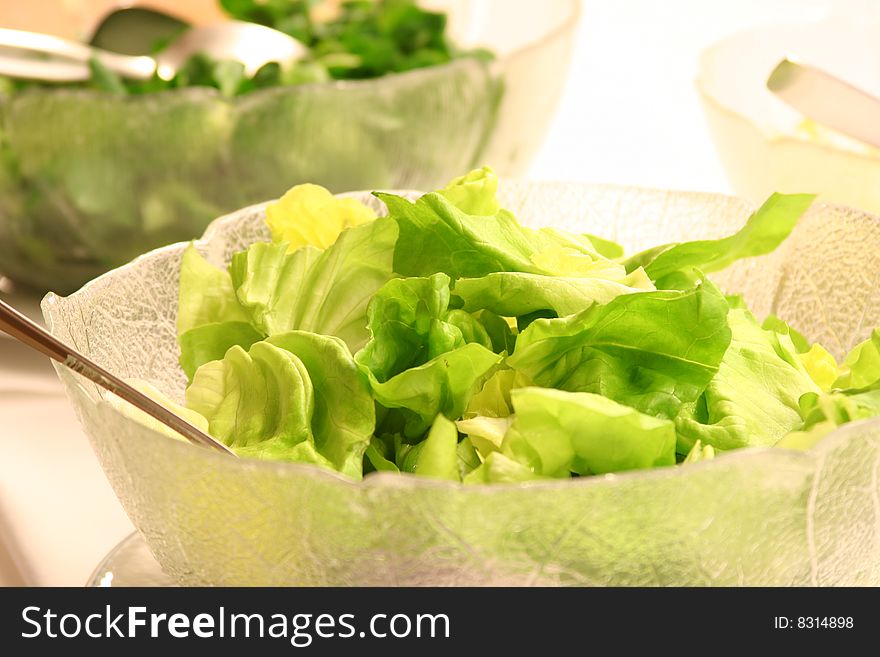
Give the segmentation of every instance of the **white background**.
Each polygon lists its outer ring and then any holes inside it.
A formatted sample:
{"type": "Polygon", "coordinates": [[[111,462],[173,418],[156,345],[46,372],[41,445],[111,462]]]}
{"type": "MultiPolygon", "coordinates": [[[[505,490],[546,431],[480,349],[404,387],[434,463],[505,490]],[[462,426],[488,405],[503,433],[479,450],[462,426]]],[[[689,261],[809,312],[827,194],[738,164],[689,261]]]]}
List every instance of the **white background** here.
{"type": "MultiPolygon", "coordinates": [[[[811,0],[587,0],[566,93],[545,145],[530,171],[531,178],[627,183],[647,186],[730,192],[709,140],[693,82],[700,50],[716,39],[749,26],[825,14],[828,10],[879,13],[880,0],[850,0],[834,2],[811,0]]],[[[131,529],[84,438],[50,368],[41,360],[29,358],[14,350],[10,342],[0,339],[0,583],[81,585],[102,556],[131,529]]]]}

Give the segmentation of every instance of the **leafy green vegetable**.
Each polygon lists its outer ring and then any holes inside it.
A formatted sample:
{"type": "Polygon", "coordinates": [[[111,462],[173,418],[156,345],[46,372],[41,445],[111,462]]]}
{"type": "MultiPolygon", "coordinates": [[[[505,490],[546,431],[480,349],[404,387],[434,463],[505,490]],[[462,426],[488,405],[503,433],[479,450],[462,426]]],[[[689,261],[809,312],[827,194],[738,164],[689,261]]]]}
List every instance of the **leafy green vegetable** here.
{"type": "Polygon", "coordinates": [[[472,343],[441,355],[420,366],[409,369],[383,382],[379,382],[371,374],[370,378],[374,397],[379,404],[390,409],[401,409],[405,424],[403,431],[408,438],[421,438],[439,413],[452,420],[461,416],[472,396],[481,386],[491,371],[502,358],[481,345],[472,343]]]}
{"type": "Polygon", "coordinates": [[[697,440],[682,462],[683,463],[691,463],[708,460],[715,458],[715,449],[710,445],[703,445],[701,441],[697,440]]]}
{"type": "Polygon", "coordinates": [[[364,345],[369,337],[366,325],[367,306],[372,296],[392,277],[391,262],[397,231],[396,223],[388,219],[379,219],[343,231],[333,245],[323,252],[308,245],[289,254],[286,243],[271,244],[256,243],[247,251],[234,255],[230,269],[233,285],[241,305],[247,310],[251,323],[265,334],[272,335],[292,330],[305,330],[342,338],[353,352],[364,345]]]}
{"type": "Polygon", "coordinates": [[[544,478],[534,473],[526,466],[498,452],[492,452],[482,464],[464,477],[463,482],[467,484],[516,483],[538,480],[544,478]]]}
{"type": "Polygon", "coordinates": [[[731,333],[727,323],[728,306],[721,292],[707,280],[688,291],[658,291],[619,296],[606,305],[594,305],[582,312],[563,318],[534,321],[518,338],[516,348],[506,364],[528,375],[537,385],[570,391],[600,394],[648,414],[671,419],[677,415],[682,404],[694,402],[713,378],[729,344],[731,333]]]}
{"type": "Polygon", "coordinates": [[[800,362],[793,344],[787,335],[763,330],[749,311],[731,310],[727,317],[732,333],[731,342],[718,371],[699,400],[677,418],[676,425],[679,437],[679,453],[688,453],[698,440],[719,450],[726,450],[750,446],[772,446],[788,433],[801,427],[799,400],[806,392],[819,392],[818,387],[800,362]]]}
{"type": "Polygon", "coordinates": [[[459,431],[467,435],[473,447],[483,458],[487,458],[492,452],[501,451],[503,440],[512,422],[510,417],[477,416],[472,418],[459,420],[456,424],[459,431]]]}
{"type": "Polygon", "coordinates": [[[222,322],[248,322],[248,315],[237,300],[230,276],[227,272],[212,265],[205,260],[192,244],[184,252],[181,263],[178,300],[178,311],[176,323],[178,335],[203,325],[222,322]]]}
{"type": "Polygon", "coordinates": [[[458,434],[455,424],[442,415],[438,415],[435,419],[428,434],[423,443],[415,464],[414,472],[423,476],[454,481],[462,481],[459,470],[458,439],[458,434]]]}
{"type": "Polygon", "coordinates": [[[874,387],[880,382],[880,330],[875,329],[869,339],[861,343],[851,350],[844,360],[844,372],[833,384],[834,388],[842,388],[860,389],[874,387]]]}
{"type": "Polygon", "coordinates": [[[360,478],[363,454],[369,444],[375,425],[374,406],[370,395],[349,352],[339,339],[296,330],[252,345],[248,351],[236,346],[229,349],[222,360],[212,361],[199,368],[186,394],[187,406],[207,419],[210,433],[241,455],[265,459],[315,463],[341,472],[353,478],[360,478]]]}
{"type": "Polygon", "coordinates": [[[302,184],[292,188],[277,201],[266,207],[266,222],[271,231],[274,243],[285,242],[288,246],[288,252],[293,252],[304,246],[313,246],[323,249],[330,247],[345,229],[375,220],[375,213],[367,206],[352,198],[337,198],[326,189],[318,185],[310,184],[302,184]]]}
{"type": "Polygon", "coordinates": [[[509,369],[498,369],[485,383],[479,392],[472,397],[466,411],[466,417],[480,416],[497,417],[506,417],[513,413],[513,409],[511,397],[511,391],[516,388],[528,387],[533,385],[532,380],[520,371],[509,369]]]}
{"type": "Polygon", "coordinates": [[[560,317],[579,312],[593,303],[606,304],[617,296],[654,289],[653,284],[640,277],[638,271],[621,282],[598,277],[574,277],[552,276],[515,272],[495,272],[479,278],[463,278],[456,281],[454,293],[464,300],[464,310],[472,311],[487,309],[499,315],[515,317],[545,310],[552,310],[560,317]],[[645,287],[631,287],[631,283],[645,287]]]}
{"type": "Polygon", "coordinates": [[[367,368],[380,383],[405,370],[423,363],[472,341],[491,348],[491,341],[482,326],[468,314],[457,310],[448,310],[450,297],[448,276],[441,273],[425,278],[392,279],[376,292],[367,310],[370,339],[356,357],[359,364],[367,368]]]}
{"type": "Polygon", "coordinates": [[[302,331],[294,331],[270,337],[266,343],[283,348],[301,360],[308,372],[315,391],[314,410],[311,421],[315,445],[318,452],[330,461],[335,469],[351,476],[358,476],[361,471],[362,456],[374,431],[376,420],[373,400],[353,358],[342,340],[302,331]]]}
{"type": "Polygon", "coordinates": [[[749,219],[743,228],[731,237],[715,240],[704,240],[656,247],[635,255],[627,260],[627,272],[641,265],[659,286],[664,288],[663,279],[695,268],[706,274],[721,270],[741,258],[762,255],[772,252],[791,232],[799,219],[812,203],[816,196],[807,194],[793,195],[773,194],[749,219]]]}
{"type": "Polygon", "coordinates": [[[399,473],[400,471],[396,464],[387,457],[392,456],[387,451],[385,441],[375,437],[373,437],[365,452],[364,473],[370,471],[369,467],[374,471],[380,472],[385,471],[399,473]]]}
{"type": "Polygon", "coordinates": [[[181,352],[179,362],[190,383],[195,373],[200,366],[210,361],[222,359],[228,350],[234,346],[239,346],[247,350],[252,345],[266,337],[248,323],[227,321],[201,325],[185,332],[179,336],[180,348],[181,352]]]}
{"type": "Polygon", "coordinates": [[[242,456],[317,464],[357,479],[365,472],[405,472],[464,484],[513,483],[696,463],[741,446],[808,449],[841,424],[880,415],[880,330],[854,349],[841,367],[829,352],[772,315],[761,327],[740,295],[722,293],[702,272],[719,270],[740,258],[770,252],[789,234],[812,197],[775,195],[738,232],[726,239],[661,246],[627,258],[619,245],[596,236],[522,226],[498,204],[496,174],[483,167],[414,202],[389,194],[376,194],[387,204],[389,216],[377,218],[363,205],[336,198],[315,186],[298,186],[266,210],[274,243],[259,243],[233,256],[228,273],[211,265],[191,245],[181,263],[178,327],[182,368],[191,379],[185,412],[242,456]]]}
{"type": "Polygon", "coordinates": [[[471,215],[490,216],[495,215],[501,208],[496,196],[498,183],[497,177],[492,169],[488,167],[483,167],[453,180],[442,190],[437,193],[447,199],[450,203],[464,212],[471,215]]]}
{"type": "Polygon", "coordinates": [[[474,448],[469,438],[466,437],[458,443],[456,450],[459,479],[462,480],[473,471],[480,467],[481,463],[480,457],[474,448]]]}
{"type": "Polygon", "coordinates": [[[375,193],[388,207],[390,217],[398,223],[400,231],[394,258],[394,271],[405,276],[428,276],[440,271],[454,278],[477,278],[496,272],[521,272],[537,274],[598,276],[620,281],[627,275],[623,265],[603,257],[594,249],[589,239],[551,229],[536,230],[520,225],[510,212],[500,208],[492,215],[470,214],[469,209],[484,211],[498,206],[494,194],[497,180],[493,170],[485,168],[469,179],[439,192],[424,195],[415,202],[389,193],[375,193]]]}
{"type": "Polygon", "coordinates": [[[519,462],[526,464],[533,473],[554,478],[567,477],[572,473],[584,475],[675,464],[675,429],[671,421],[649,416],[602,396],[589,393],[574,393],[542,388],[522,388],[511,392],[516,415],[504,439],[501,452],[519,462]]]}
{"type": "MultiPolygon", "coordinates": [[[[192,86],[215,87],[225,96],[231,97],[269,86],[305,84],[334,79],[362,79],[443,64],[464,57],[486,61],[494,58],[486,49],[462,50],[451,44],[446,36],[446,14],[421,9],[414,0],[345,0],[334,13],[332,3],[323,3],[316,0],[219,0],[219,5],[231,18],[265,25],[293,36],[310,50],[303,59],[291,64],[270,62],[249,77],[241,63],[234,61],[219,61],[203,53],[197,53],[187,60],[171,79],[166,80],[156,75],[145,81],[123,79],[94,58],[89,62],[91,77],[85,86],[118,95],[149,93],[192,86]]],[[[179,33],[154,45],[154,55],[170,45],[179,33]]],[[[35,81],[16,80],[17,87],[35,86],[35,81]]]]}
{"type": "Polygon", "coordinates": [[[625,252],[623,246],[613,241],[591,234],[584,234],[583,237],[588,240],[595,250],[601,255],[606,258],[613,259],[618,259],[623,258],[625,252]]]}
{"type": "MultiPolygon", "coordinates": [[[[774,315],[769,315],[762,324],[762,328],[766,330],[771,330],[789,337],[799,354],[800,353],[805,353],[810,350],[810,346],[809,342],[802,334],[787,323],[774,315]]],[[[743,302],[742,308],[748,310],[743,302]]]]}

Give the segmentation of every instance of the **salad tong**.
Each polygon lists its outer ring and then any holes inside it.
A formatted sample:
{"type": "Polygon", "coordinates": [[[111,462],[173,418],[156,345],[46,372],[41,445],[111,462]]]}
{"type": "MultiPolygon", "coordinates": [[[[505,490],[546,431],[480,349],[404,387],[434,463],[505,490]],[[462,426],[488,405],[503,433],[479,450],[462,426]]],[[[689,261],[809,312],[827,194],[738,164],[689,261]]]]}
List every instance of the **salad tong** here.
{"type": "Polygon", "coordinates": [[[870,145],[880,148],[880,99],[819,68],[801,63],[790,57],[782,60],[774,69],[766,81],[767,88],[783,101],[810,119],[870,145]]]}

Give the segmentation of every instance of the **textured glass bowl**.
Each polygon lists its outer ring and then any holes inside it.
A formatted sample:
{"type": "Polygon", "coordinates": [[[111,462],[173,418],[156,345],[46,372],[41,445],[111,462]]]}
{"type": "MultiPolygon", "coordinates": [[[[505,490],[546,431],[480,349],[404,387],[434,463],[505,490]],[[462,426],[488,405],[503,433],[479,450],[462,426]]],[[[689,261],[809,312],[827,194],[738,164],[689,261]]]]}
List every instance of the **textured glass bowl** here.
{"type": "Polygon", "coordinates": [[[0,273],[38,290],[72,291],[87,280],[156,246],[199,236],[212,218],[249,204],[276,197],[298,182],[315,182],[337,191],[386,188],[433,189],[475,166],[490,162],[503,176],[521,174],[542,141],[564,84],[579,10],[578,0],[452,0],[426,3],[449,12],[452,39],[466,47],[484,45],[499,55],[490,65],[470,59],[376,79],[267,89],[228,101],[213,89],[191,88],[141,96],[123,97],[83,90],[33,90],[0,99],[0,273]]]}
{"type": "MultiPolygon", "coordinates": [[[[511,485],[464,486],[405,475],[377,474],[357,484],[312,466],[233,459],[155,434],[102,402],[94,386],[63,369],[59,372],[114,490],[164,570],[183,584],[278,585],[562,584],[567,585],[737,585],[880,584],[880,420],[856,423],[834,432],[809,453],[775,449],[738,451],[695,465],[572,480],[511,485]]],[[[880,324],[880,218],[837,206],[815,205],[777,253],[737,264],[716,279],[726,290],[743,292],[759,316],[774,311],[840,356],[880,324]]],[[[153,252],[99,278],[69,297],[47,296],[43,312],[52,331],[119,375],[148,379],[179,400],[186,381],[178,367],[175,325],[179,260],[186,245],[177,244],[153,252]]],[[[502,183],[501,201],[529,226],[551,225],[608,236],[634,250],[673,240],[723,236],[741,227],[750,209],[743,201],[717,195],[571,184],[502,183]]],[[[261,205],[218,219],[198,244],[205,256],[220,266],[253,241],[268,239],[261,205]]]]}
{"type": "Polygon", "coordinates": [[[880,96],[880,24],[875,17],[863,16],[857,21],[840,17],[755,28],[728,38],[712,46],[702,54],[697,84],[708,124],[719,156],[736,194],[758,203],[774,191],[820,193],[822,199],[880,213],[880,150],[820,127],[802,125],[803,117],[766,89],[765,80],[782,57],[792,56],[825,69],[875,94],[880,96]]]}

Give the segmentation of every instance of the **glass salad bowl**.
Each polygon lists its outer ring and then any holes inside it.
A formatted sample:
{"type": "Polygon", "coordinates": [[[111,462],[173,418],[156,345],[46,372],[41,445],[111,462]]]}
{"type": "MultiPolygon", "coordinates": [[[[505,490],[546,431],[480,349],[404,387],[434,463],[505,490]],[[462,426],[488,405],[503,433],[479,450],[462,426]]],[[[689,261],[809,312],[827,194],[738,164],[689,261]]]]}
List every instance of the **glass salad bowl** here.
{"type": "Polygon", "coordinates": [[[828,71],[875,95],[880,95],[880,44],[876,37],[880,23],[869,16],[858,19],[835,17],[754,28],[718,42],[702,53],[697,84],[712,137],[731,184],[738,195],[758,203],[774,191],[819,193],[821,199],[862,208],[875,213],[880,212],[880,150],[807,120],[765,88],[766,79],[782,58],[792,56],[828,71]]]}
{"type": "Polygon", "coordinates": [[[541,143],[564,85],[580,4],[577,0],[547,0],[539,5],[527,0],[446,0],[424,4],[449,13],[449,38],[463,47],[487,47],[497,55],[491,63],[469,59],[374,79],[269,88],[227,100],[214,89],[193,87],[139,96],[121,96],[87,90],[35,89],[0,97],[0,274],[38,290],[72,291],[89,279],[153,247],[198,236],[214,217],[251,203],[277,197],[296,182],[316,182],[334,191],[387,188],[432,188],[460,172],[490,160],[503,175],[521,174],[541,143]]]}
{"type": "MultiPolygon", "coordinates": [[[[806,452],[775,448],[739,450],[708,461],[640,472],[521,484],[463,485],[392,473],[370,474],[359,484],[313,466],[230,458],[159,435],[111,406],[92,385],[63,369],[59,373],[112,486],[161,566],[179,583],[193,585],[880,585],[880,420],[849,423],[806,452]]],[[[840,206],[815,204],[783,245],[772,254],[739,262],[715,278],[727,291],[742,292],[758,317],[772,312],[794,323],[840,358],[880,323],[880,288],[872,282],[880,262],[880,218],[840,206]]],[[[177,364],[176,321],[179,265],[186,243],[155,250],[95,280],[68,298],[49,294],[42,305],[50,331],[121,376],[146,379],[180,402],[186,381],[177,364]]],[[[607,236],[633,251],[672,240],[717,238],[739,229],[751,210],[744,201],[717,195],[576,184],[505,182],[498,199],[528,226],[548,225],[607,236]]],[[[213,264],[226,265],[233,253],[269,236],[262,206],[252,206],[217,220],[196,245],[213,264]]],[[[377,199],[361,192],[355,196],[380,210],[377,199]]]]}

